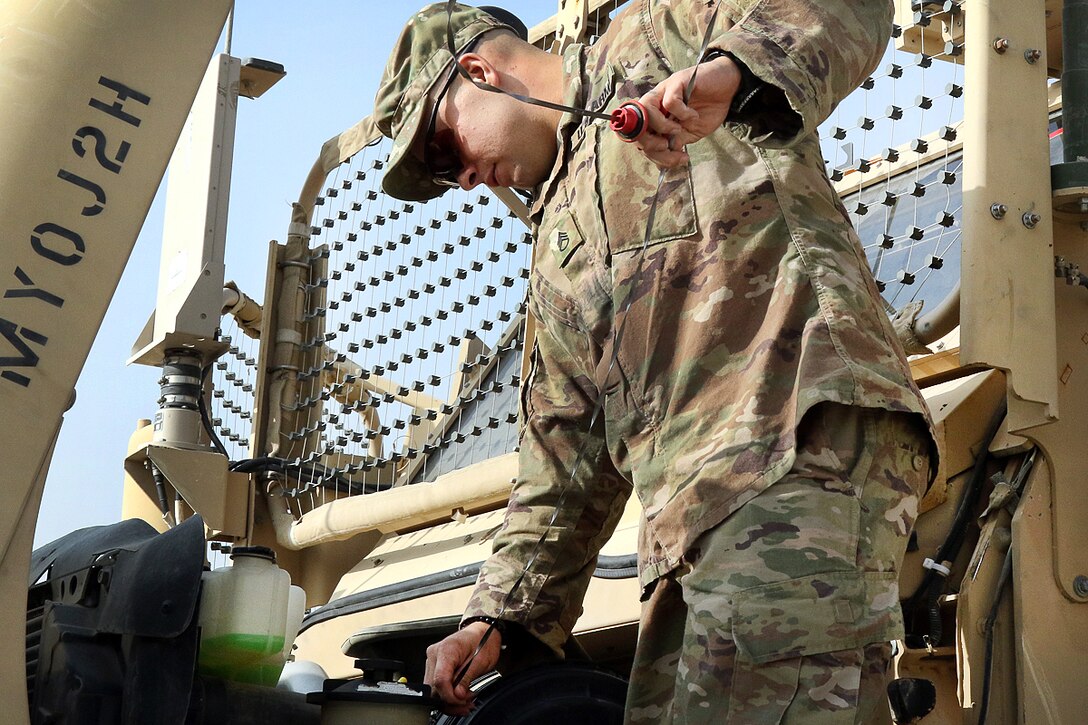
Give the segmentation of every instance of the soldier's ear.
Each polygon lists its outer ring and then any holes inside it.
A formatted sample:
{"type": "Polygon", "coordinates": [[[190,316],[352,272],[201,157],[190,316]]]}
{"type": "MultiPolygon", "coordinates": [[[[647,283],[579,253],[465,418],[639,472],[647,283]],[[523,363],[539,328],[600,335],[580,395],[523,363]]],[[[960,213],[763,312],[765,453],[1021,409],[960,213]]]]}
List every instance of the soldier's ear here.
{"type": "Polygon", "coordinates": [[[458,61],[474,80],[484,82],[497,87],[502,87],[501,83],[502,79],[501,75],[495,66],[485,58],[475,53],[465,53],[459,57],[458,61]]]}

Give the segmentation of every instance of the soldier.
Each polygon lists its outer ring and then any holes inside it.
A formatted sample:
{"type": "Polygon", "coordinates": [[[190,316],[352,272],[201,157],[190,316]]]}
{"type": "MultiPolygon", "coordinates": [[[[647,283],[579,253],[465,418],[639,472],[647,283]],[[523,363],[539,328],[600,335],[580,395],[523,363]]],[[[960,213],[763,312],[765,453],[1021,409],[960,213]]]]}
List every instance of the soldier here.
{"type": "Polygon", "coordinates": [[[530,189],[536,245],[528,308],[539,324],[523,393],[520,468],[507,513],[458,632],[428,649],[427,679],[454,714],[472,707],[468,681],[496,666],[501,645],[529,636],[559,654],[575,624],[599,549],[612,533],[632,488],[643,506],[638,564],[645,602],[626,709],[627,722],[865,723],[887,711],[884,688],[891,641],[903,635],[897,575],[930,469],[932,439],[927,415],[845,212],[827,179],[815,128],[878,64],[890,35],[889,0],[733,0],[712,21],[715,2],[703,0],[633,0],[593,47],[570,46],[560,58],[529,46],[500,21],[474,8],[432,5],[411,17],[391,57],[376,99],[375,121],[394,142],[383,188],[402,200],[430,199],[451,187],[502,186],[530,189]],[[478,82],[576,109],[605,112],[632,98],[646,107],[650,132],[635,144],[623,143],[601,120],[483,90],[478,82]],[[453,681],[492,620],[503,619],[460,683],[453,681]],[[502,602],[525,568],[524,578],[509,607],[502,602]],[[456,59],[447,50],[447,26],[453,31],[456,59]],[[683,89],[699,65],[689,102],[683,89]]]}

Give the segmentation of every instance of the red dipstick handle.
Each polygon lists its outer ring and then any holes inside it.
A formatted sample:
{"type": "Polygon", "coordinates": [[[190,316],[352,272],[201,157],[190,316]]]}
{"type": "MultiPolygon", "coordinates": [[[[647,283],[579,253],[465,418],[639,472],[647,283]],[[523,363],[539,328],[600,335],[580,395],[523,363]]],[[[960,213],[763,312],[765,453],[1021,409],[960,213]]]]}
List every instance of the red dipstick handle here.
{"type": "Polygon", "coordinates": [[[611,118],[609,124],[610,129],[618,134],[624,142],[634,142],[644,133],[647,127],[647,113],[645,108],[638,100],[631,100],[622,104],[611,112],[611,118]]]}

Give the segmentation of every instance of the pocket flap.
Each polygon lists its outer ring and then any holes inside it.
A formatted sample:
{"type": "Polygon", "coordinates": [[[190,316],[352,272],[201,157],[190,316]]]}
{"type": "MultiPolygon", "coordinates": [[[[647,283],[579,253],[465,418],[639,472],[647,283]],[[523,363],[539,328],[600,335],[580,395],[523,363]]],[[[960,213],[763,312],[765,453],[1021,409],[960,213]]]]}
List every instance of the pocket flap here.
{"type": "Polygon", "coordinates": [[[805,577],[753,588],[735,596],[732,633],[740,655],[755,663],[765,663],[785,658],[857,648],[869,644],[889,641],[903,637],[903,625],[898,593],[898,576],[892,572],[836,572],[805,577]]]}

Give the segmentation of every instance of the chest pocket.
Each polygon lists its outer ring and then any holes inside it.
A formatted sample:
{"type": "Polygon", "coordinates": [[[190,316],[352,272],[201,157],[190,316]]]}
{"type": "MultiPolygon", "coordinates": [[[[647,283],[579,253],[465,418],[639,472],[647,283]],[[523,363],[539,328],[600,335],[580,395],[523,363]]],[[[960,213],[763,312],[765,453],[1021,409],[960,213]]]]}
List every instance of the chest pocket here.
{"type": "MultiPolygon", "coordinates": [[[[659,171],[653,162],[631,144],[623,143],[615,133],[603,128],[598,134],[597,173],[601,181],[602,197],[602,209],[608,234],[608,250],[612,254],[641,249],[646,232],[646,224],[657,188],[659,171]]],[[[650,244],[658,244],[698,234],[698,222],[695,211],[695,197],[690,163],[667,171],[659,193],[653,227],[650,231],[650,244]]]]}
{"type": "MultiPolygon", "coordinates": [[[[659,169],[631,144],[621,141],[617,135],[606,128],[598,128],[598,173],[601,190],[602,208],[610,252],[614,254],[641,248],[645,237],[649,211],[658,187],[659,169]]],[[[654,221],[648,238],[651,245],[694,236],[699,232],[690,164],[668,170],[662,183],[654,221]]]]}

